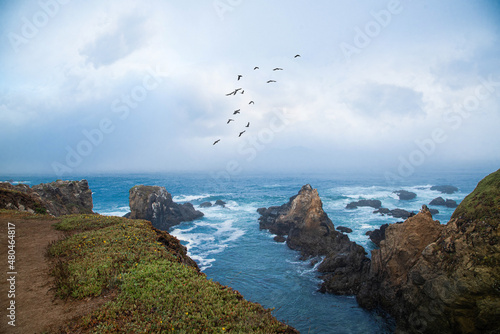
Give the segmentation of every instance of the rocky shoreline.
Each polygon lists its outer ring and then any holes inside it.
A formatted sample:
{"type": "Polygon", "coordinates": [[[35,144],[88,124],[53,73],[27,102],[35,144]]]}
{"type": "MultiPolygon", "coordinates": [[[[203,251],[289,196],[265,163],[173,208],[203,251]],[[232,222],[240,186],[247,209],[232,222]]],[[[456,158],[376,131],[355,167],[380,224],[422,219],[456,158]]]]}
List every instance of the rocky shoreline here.
{"type": "MultiPolygon", "coordinates": [[[[317,190],[307,184],[284,205],[258,209],[260,228],[268,230],[284,240],[290,248],[300,251],[304,259],[319,255],[325,256],[317,268],[323,280],[320,291],[329,293],[355,295],[359,304],[366,309],[382,308],[396,318],[398,333],[498,333],[500,326],[500,232],[498,227],[500,219],[500,170],[491,174],[481,181],[473,192],[462,201],[447,224],[443,225],[432,219],[432,213],[425,204],[418,214],[409,215],[404,222],[384,225],[378,230],[373,231],[370,236],[380,248],[372,251],[371,260],[367,258],[363,248],[349,240],[348,236],[337,231],[323,209],[317,190]]],[[[347,209],[354,209],[359,206],[381,207],[380,203],[372,200],[361,200],[348,205],[347,209]]],[[[448,193],[457,188],[443,185],[436,190],[448,193]]],[[[414,195],[398,192],[408,198],[414,195]]]]}

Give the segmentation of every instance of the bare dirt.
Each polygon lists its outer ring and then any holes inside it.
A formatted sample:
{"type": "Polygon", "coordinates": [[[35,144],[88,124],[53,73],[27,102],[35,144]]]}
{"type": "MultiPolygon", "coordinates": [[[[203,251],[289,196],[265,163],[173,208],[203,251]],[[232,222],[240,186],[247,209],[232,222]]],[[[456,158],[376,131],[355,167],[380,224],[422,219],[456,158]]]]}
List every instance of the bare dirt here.
{"type": "Polygon", "coordinates": [[[64,233],[56,230],[52,226],[57,220],[48,216],[38,216],[8,212],[0,212],[0,333],[8,334],[13,333],[27,334],[36,333],[50,333],[57,332],[72,320],[91,312],[113,297],[112,296],[83,300],[62,300],[56,297],[53,287],[53,279],[50,274],[50,260],[46,255],[47,248],[51,242],[64,238],[64,233]],[[15,230],[15,269],[11,270],[8,257],[9,248],[8,227],[9,223],[16,225],[11,230],[15,230]],[[8,323],[12,320],[7,316],[12,312],[6,308],[11,305],[11,301],[15,301],[15,327],[8,323]],[[15,285],[7,280],[13,276],[15,280],[15,285]],[[15,289],[15,298],[11,293],[15,289]],[[13,271],[17,274],[7,274],[13,271]]]}

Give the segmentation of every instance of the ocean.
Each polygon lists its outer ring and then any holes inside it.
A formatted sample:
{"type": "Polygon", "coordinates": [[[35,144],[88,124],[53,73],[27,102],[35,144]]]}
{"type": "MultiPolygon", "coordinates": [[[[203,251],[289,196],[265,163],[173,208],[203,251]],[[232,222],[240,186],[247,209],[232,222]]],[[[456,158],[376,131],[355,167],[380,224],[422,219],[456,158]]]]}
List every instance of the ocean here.
{"type": "MultiPolygon", "coordinates": [[[[190,202],[206,215],[199,220],[181,223],[170,230],[188,249],[188,253],[197,263],[208,278],[238,290],[248,300],[262,304],[265,308],[274,308],[273,315],[304,333],[393,333],[394,324],[391,318],[381,312],[369,312],[359,307],[354,297],[323,294],[317,291],[321,282],[315,267],[308,261],[301,261],[298,252],[291,250],[283,243],[274,242],[272,233],[259,229],[257,208],[284,204],[306,184],[318,189],[324,209],[336,227],[343,226],[351,228],[353,232],[348,234],[350,239],[363,246],[368,253],[375,247],[364,233],[386,224],[402,220],[373,213],[374,208],[364,207],[353,210],[344,209],[348,203],[360,199],[378,199],[389,209],[399,208],[418,212],[422,205],[439,196],[459,202],[472,191],[478,182],[489,173],[482,171],[439,171],[420,174],[400,180],[399,184],[389,184],[381,174],[298,174],[285,176],[276,174],[251,174],[218,180],[205,173],[131,174],[76,175],[68,179],[87,179],[93,194],[94,211],[104,215],[124,216],[129,210],[128,197],[130,188],[139,184],[164,186],[172,195],[175,202],[190,202]],[[458,186],[459,192],[447,195],[429,189],[432,185],[449,185],[458,186]],[[402,189],[416,193],[418,197],[409,201],[400,201],[394,191],[402,189]],[[214,203],[219,198],[227,203],[225,207],[198,208],[200,203],[208,201],[214,203]]],[[[31,185],[55,181],[55,176],[22,176],[2,175],[0,180],[13,180],[31,185]]],[[[455,209],[434,207],[440,211],[433,217],[445,225],[455,209]]]]}

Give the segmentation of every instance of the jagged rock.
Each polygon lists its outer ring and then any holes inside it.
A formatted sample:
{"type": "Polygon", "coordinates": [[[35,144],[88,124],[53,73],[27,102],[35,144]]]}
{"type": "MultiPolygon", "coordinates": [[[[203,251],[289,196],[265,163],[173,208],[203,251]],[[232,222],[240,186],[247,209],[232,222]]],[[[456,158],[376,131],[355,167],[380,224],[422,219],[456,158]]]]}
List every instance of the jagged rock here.
{"type": "Polygon", "coordinates": [[[166,231],[171,227],[185,221],[189,221],[197,219],[203,216],[202,212],[195,210],[191,203],[178,204],[173,202],[171,194],[163,187],[138,185],[133,187],[129,190],[129,201],[131,212],[129,218],[134,219],[143,219],[151,221],[154,227],[166,231]]]}
{"type": "Polygon", "coordinates": [[[442,193],[449,194],[453,194],[453,193],[458,191],[459,190],[457,187],[449,185],[440,185],[436,186],[433,186],[429,189],[438,191],[442,193]]]}
{"type": "Polygon", "coordinates": [[[338,226],[336,229],[341,232],[346,233],[351,233],[353,230],[350,228],[342,226],[338,226]]]}
{"type": "Polygon", "coordinates": [[[220,206],[225,207],[225,206],[227,203],[219,199],[218,201],[217,199],[214,205],[216,206],[220,206]]]}
{"type": "Polygon", "coordinates": [[[381,208],[381,204],[382,205],[380,200],[375,200],[372,199],[368,200],[361,200],[354,202],[349,203],[346,207],[346,209],[355,209],[359,207],[372,207],[376,209],[377,209],[381,208]]]}
{"type": "Polygon", "coordinates": [[[204,208],[212,207],[212,203],[210,202],[204,202],[200,204],[199,207],[204,208]]]}
{"type": "Polygon", "coordinates": [[[441,206],[445,206],[451,208],[455,208],[458,206],[456,202],[456,201],[449,199],[444,200],[442,197],[439,197],[434,199],[428,204],[430,205],[441,206]]]}
{"type": "Polygon", "coordinates": [[[273,238],[274,240],[274,241],[282,243],[287,241],[286,240],[285,236],[279,235],[278,235],[273,238]]]}
{"type": "Polygon", "coordinates": [[[411,200],[415,198],[416,198],[417,195],[415,193],[404,190],[397,190],[399,191],[394,191],[398,196],[400,200],[411,200]]]}
{"type": "Polygon", "coordinates": [[[76,181],[59,181],[49,183],[36,185],[31,188],[27,185],[23,184],[13,185],[9,183],[0,183],[1,192],[0,199],[0,207],[14,209],[36,213],[48,213],[56,216],[81,213],[86,214],[93,213],[92,193],[86,180],[76,181]]]}
{"type": "Polygon", "coordinates": [[[366,232],[365,236],[366,235],[369,236],[370,240],[378,247],[380,247],[380,242],[385,239],[385,231],[389,225],[390,224],[384,224],[378,229],[374,229],[376,230],[366,232]]]}
{"type": "Polygon", "coordinates": [[[407,333],[498,333],[500,328],[500,196],[500,169],[481,181],[473,192],[464,199],[453,214],[450,221],[444,226],[433,220],[429,211],[425,208],[418,214],[399,225],[390,225],[386,230],[386,239],[382,242],[379,250],[372,251],[372,261],[369,278],[362,286],[356,298],[361,306],[368,308],[381,306],[394,316],[397,322],[397,331],[407,333]]]}
{"type": "Polygon", "coordinates": [[[322,203],[317,191],[308,184],[302,187],[298,194],[290,198],[289,202],[279,206],[257,209],[261,215],[259,219],[261,228],[269,229],[273,233],[283,236],[287,234],[286,243],[292,249],[299,250],[304,258],[326,255],[318,270],[323,273],[324,283],[321,290],[325,292],[344,294],[352,294],[356,293],[361,282],[368,272],[369,261],[363,248],[355,243],[350,241],[348,236],[335,230],[333,224],[322,208],[322,203]]]}
{"type": "Polygon", "coordinates": [[[93,213],[93,207],[92,192],[89,187],[87,180],[75,181],[65,181],[60,180],[50,183],[35,185],[32,188],[40,197],[45,204],[48,210],[48,212],[55,216],[70,214],[88,214],[93,213]]]}

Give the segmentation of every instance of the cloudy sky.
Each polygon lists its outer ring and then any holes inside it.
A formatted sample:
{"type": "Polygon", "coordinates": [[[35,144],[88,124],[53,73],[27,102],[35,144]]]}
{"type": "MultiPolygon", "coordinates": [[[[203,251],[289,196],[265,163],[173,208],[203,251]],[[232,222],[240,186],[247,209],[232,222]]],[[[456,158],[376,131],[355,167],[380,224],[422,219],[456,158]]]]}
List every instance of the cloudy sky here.
{"type": "Polygon", "coordinates": [[[424,1],[274,0],[194,0],[108,1],[32,0],[26,1],[0,1],[0,173],[53,173],[59,176],[91,172],[211,170],[229,172],[289,169],[319,171],[329,170],[374,169],[403,175],[417,169],[435,166],[500,166],[500,6],[497,1],[424,1]],[[243,88],[236,95],[225,96],[237,88],[243,88]],[[231,115],[238,108],[241,114],[231,115]]]}

